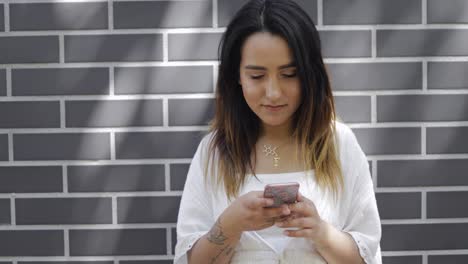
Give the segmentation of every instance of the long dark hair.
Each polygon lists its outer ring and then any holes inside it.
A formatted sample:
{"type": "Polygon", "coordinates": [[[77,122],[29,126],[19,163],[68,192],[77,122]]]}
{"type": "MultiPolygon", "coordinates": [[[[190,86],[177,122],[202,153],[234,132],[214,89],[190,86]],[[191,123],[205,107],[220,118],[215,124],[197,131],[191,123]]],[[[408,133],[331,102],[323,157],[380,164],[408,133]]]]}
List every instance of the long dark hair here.
{"type": "Polygon", "coordinates": [[[336,195],[343,180],[333,137],[335,129],[335,117],[334,102],[328,76],[325,67],[322,56],[319,35],[313,22],[303,9],[291,0],[251,0],[239,10],[229,24],[222,38],[218,52],[220,61],[216,94],[216,111],[211,127],[213,134],[209,150],[210,158],[207,163],[217,167],[218,172],[215,177],[218,183],[223,183],[224,187],[229,198],[236,196],[241,186],[245,181],[247,172],[251,171],[255,176],[251,155],[260,133],[260,120],[247,104],[243,96],[242,90],[239,84],[240,66],[242,46],[248,37],[257,32],[267,32],[281,37],[286,40],[292,52],[301,88],[301,103],[293,118],[293,136],[300,149],[298,157],[302,160],[306,169],[315,169],[315,173],[318,184],[322,187],[329,187],[336,195]],[[215,163],[215,153],[217,158],[215,163]]]}

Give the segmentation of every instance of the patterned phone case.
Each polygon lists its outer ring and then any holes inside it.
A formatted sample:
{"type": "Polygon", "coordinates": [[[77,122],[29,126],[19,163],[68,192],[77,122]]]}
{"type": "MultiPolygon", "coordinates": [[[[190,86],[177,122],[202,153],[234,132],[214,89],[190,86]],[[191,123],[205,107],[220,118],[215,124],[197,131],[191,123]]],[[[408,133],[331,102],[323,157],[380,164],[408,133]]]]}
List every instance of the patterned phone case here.
{"type": "Polygon", "coordinates": [[[279,184],[270,184],[265,187],[264,196],[264,197],[268,198],[272,198],[274,199],[274,203],[271,207],[280,207],[283,203],[290,204],[295,203],[297,199],[297,195],[299,187],[299,183],[283,183],[279,184]]]}

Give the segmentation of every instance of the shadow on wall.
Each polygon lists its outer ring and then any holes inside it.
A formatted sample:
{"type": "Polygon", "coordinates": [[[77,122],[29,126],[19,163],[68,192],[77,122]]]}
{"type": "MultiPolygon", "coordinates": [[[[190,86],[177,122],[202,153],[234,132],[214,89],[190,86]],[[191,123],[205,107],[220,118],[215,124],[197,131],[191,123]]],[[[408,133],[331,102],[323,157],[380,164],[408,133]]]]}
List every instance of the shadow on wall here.
{"type": "MultiPolygon", "coordinates": [[[[58,91],[51,91],[51,95],[70,95],[66,102],[66,128],[123,128],[130,127],[136,130],[153,127],[164,127],[165,123],[163,115],[165,104],[161,98],[147,99],[143,95],[173,94],[198,92],[205,93],[213,93],[212,66],[207,66],[202,70],[210,75],[209,81],[196,82],[208,87],[179,87],[188,84],[177,80],[184,78],[184,70],[191,67],[161,66],[162,71],[156,71],[151,67],[131,66],[115,67],[115,84],[114,91],[117,96],[134,95],[136,99],[105,98],[106,101],[74,99],[72,95],[108,95],[111,88],[100,86],[91,88],[83,84],[94,83],[95,77],[90,69],[80,68],[79,78],[71,80],[65,75],[50,76],[51,84],[58,91]],[[137,74],[118,74],[125,69],[137,69],[137,74]],[[172,92],[172,80],[176,85],[176,91],[172,92]],[[169,76],[164,74],[170,72],[169,76]]],[[[85,63],[102,62],[119,63],[134,62],[163,61],[164,52],[162,36],[154,37],[150,34],[134,34],[139,40],[141,35],[145,35],[142,42],[129,38],[132,34],[112,35],[110,31],[108,35],[102,36],[93,34],[65,35],[65,62],[81,62],[85,63]]],[[[166,191],[165,168],[163,164],[151,165],[112,165],[68,166],[68,188],[70,193],[97,192],[129,192],[166,191]]],[[[115,132],[115,143],[116,160],[134,159],[156,159],[191,158],[204,132],[115,132]]],[[[180,197],[117,197],[117,224],[126,223],[176,223],[180,197]]],[[[138,28],[138,25],[152,25],[151,28],[183,27],[175,20],[185,20],[186,25],[192,25],[212,14],[211,0],[198,9],[181,11],[180,2],[166,2],[158,12],[159,16],[152,16],[150,21],[145,21],[149,16],[136,17],[115,25],[123,29],[138,28]],[[180,12],[189,12],[183,16],[180,12]]],[[[82,16],[65,16],[62,8],[77,8],[80,4],[66,3],[45,19],[49,19],[51,24],[65,25],[66,29],[90,29],[98,20],[102,19],[102,9],[82,16]]],[[[87,160],[88,153],[95,152],[101,157],[109,157],[98,161],[109,161],[111,148],[103,150],[86,136],[94,133],[83,133],[67,159],[87,160]]],[[[190,60],[190,55],[198,52],[206,41],[201,34],[195,34],[190,43],[184,43],[186,50],[180,50],[176,53],[190,60]]],[[[82,252],[99,255],[103,254],[98,248],[103,245],[95,240],[95,235],[80,240],[82,245],[76,245],[82,252]]],[[[114,243],[105,247],[106,253],[120,254],[119,248],[127,247],[129,237],[138,240],[138,236],[126,236],[122,239],[118,230],[114,243]]],[[[203,119],[212,114],[212,105],[205,108],[198,108],[199,113],[190,113],[191,117],[203,119]]],[[[151,255],[168,253],[156,247],[167,247],[165,242],[154,246],[156,251],[146,253],[151,255]]],[[[102,204],[96,203],[94,207],[95,215],[102,213],[102,204]]],[[[138,5],[139,3],[114,2],[113,5],[138,5]]],[[[127,254],[147,254],[135,251],[127,254]]],[[[70,209],[69,215],[79,214],[70,209]]],[[[200,71],[199,67],[193,67],[193,71],[200,71]]],[[[102,8],[107,8],[107,3],[103,3],[102,8]]],[[[106,84],[113,85],[108,79],[106,84]]],[[[104,137],[109,143],[110,137],[104,137]]],[[[116,11],[114,18],[119,15],[116,11]]],[[[155,163],[151,160],[147,163],[155,163]]]]}

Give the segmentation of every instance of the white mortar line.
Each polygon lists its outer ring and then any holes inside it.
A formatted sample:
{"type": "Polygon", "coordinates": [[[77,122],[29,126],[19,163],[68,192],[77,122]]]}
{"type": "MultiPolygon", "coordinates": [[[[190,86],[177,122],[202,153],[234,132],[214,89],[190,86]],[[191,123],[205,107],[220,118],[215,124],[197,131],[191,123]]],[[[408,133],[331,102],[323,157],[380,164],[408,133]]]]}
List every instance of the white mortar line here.
{"type": "Polygon", "coordinates": [[[111,97],[114,97],[115,95],[115,66],[110,66],[109,69],[109,93],[111,97]]]}
{"type": "Polygon", "coordinates": [[[422,0],[422,11],[421,9],[422,15],[421,13],[422,19],[422,24],[425,26],[427,26],[427,19],[428,15],[427,10],[427,0],[422,0]]]}
{"type": "Polygon", "coordinates": [[[419,186],[415,187],[411,187],[400,186],[396,187],[378,187],[377,190],[380,193],[395,193],[416,192],[458,192],[462,191],[464,192],[468,192],[468,186],[431,186],[421,187],[419,186]]]}
{"type": "Polygon", "coordinates": [[[116,160],[116,145],[115,134],[116,133],[112,132],[110,134],[110,152],[111,158],[109,159],[113,160],[116,160]]]}
{"type": "Polygon", "coordinates": [[[373,159],[375,160],[372,160],[372,176],[374,188],[375,191],[378,185],[377,166],[377,160],[373,159]]]}
{"type": "Polygon", "coordinates": [[[10,195],[10,222],[12,227],[15,227],[16,225],[16,215],[15,198],[15,194],[11,194],[13,195],[10,195]]]}
{"type": "Polygon", "coordinates": [[[377,30],[374,28],[372,28],[371,33],[371,57],[375,59],[376,57],[377,59],[377,30]]]}
{"type": "Polygon", "coordinates": [[[79,224],[73,225],[59,225],[55,224],[47,225],[18,225],[13,227],[4,225],[0,225],[0,230],[62,230],[66,229],[81,230],[97,230],[120,229],[158,229],[175,228],[177,224],[173,223],[164,223],[159,224],[105,224],[83,225],[85,224],[77,225],[79,224]]]}
{"type": "Polygon", "coordinates": [[[110,31],[113,31],[114,29],[114,19],[113,0],[108,0],[108,27],[110,31]]]}
{"type": "Polygon", "coordinates": [[[167,33],[163,33],[162,37],[162,41],[163,57],[163,62],[168,62],[169,60],[169,50],[168,35],[167,33]]]}
{"type": "Polygon", "coordinates": [[[8,34],[10,31],[10,12],[9,3],[7,2],[5,3],[4,4],[4,25],[6,34],[8,34]]]}
{"type": "Polygon", "coordinates": [[[427,60],[423,60],[422,65],[422,90],[424,91],[428,91],[428,62],[427,60]]]}
{"type": "Polygon", "coordinates": [[[213,65],[213,93],[217,92],[216,91],[216,88],[218,76],[219,67],[217,63],[213,65]]]}
{"type": "Polygon", "coordinates": [[[420,251],[422,250],[417,251],[413,250],[414,251],[384,251],[382,252],[382,256],[405,256],[422,255],[426,254],[437,255],[451,255],[468,254],[468,249],[464,249],[462,250],[430,250],[420,251]]]}
{"type": "Polygon", "coordinates": [[[421,216],[422,220],[427,220],[427,191],[422,191],[421,194],[421,216]]]}
{"type": "Polygon", "coordinates": [[[428,264],[428,254],[426,253],[425,252],[422,256],[422,264],[428,264]]]}
{"type": "Polygon", "coordinates": [[[59,102],[60,110],[60,128],[62,128],[62,129],[66,128],[66,111],[65,102],[64,100],[60,100],[59,102]]]}
{"type": "Polygon", "coordinates": [[[112,224],[115,225],[116,225],[118,221],[117,206],[117,197],[113,196],[112,197],[112,224]]]}
{"type": "Polygon", "coordinates": [[[9,132],[11,133],[6,134],[8,135],[8,162],[5,162],[8,164],[14,161],[14,148],[13,133],[9,132]]]}
{"type": "MultiPolygon", "coordinates": [[[[103,192],[69,193],[17,193],[14,198],[112,198],[117,195],[120,197],[179,197],[182,195],[182,191],[147,191],[143,192],[103,192]]],[[[11,197],[11,195],[1,193],[0,198],[7,198],[11,197]]]]}
{"type": "Polygon", "coordinates": [[[374,124],[378,123],[377,122],[377,95],[371,95],[371,122],[374,124]]]}
{"type": "Polygon", "coordinates": [[[0,101],[6,102],[35,101],[48,101],[65,100],[70,101],[93,100],[107,100],[111,101],[126,100],[143,100],[170,99],[197,99],[214,98],[214,94],[210,93],[195,93],[191,94],[187,93],[188,94],[170,94],[158,95],[150,94],[146,95],[142,94],[134,95],[96,95],[74,96],[25,96],[10,98],[0,98],[0,101]]]}
{"type": "Polygon", "coordinates": [[[167,255],[172,255],[172,241],[171,228],[167,228],[166,231],[166,243],[167,255]]]}
{"type": "Polygon", "coordinates": [[[427,154],[427,145],[426,147],[427,139],[427,129],[425,125],[422,125],[421,130],[421,152],[423,156],[426,156],[427,154]]]}
{"type": "Polygon", "coordinates": [[[11,97],[12,95],[12,69],[9,67],[8,67],[4,70],[6,70],[6,95],[7,97],[11,97]]]}
{"type": "Polygon", "coordinates": [[[324,22],[323,21],[323,0],[317,0],[317,22],[316,20],[317,26],[323,26],[324,22]]]}
{"type": "Polygon", "coordinates": [[[468,218],[450,218],[444,219],[446,218],[442,219],[412,219],[392,220],[387,220],[385,219],[381,220],[382,225],[400,225],[421,224],[468,224],[468,218]]]}
{"type": "Polygon", "coordinates": [[[62,181],[63,187],[62,185],[63,191],[64,193],[68,193],[68,169],[66,165],[63,165],[62,168],[62,181]]]}
{"type": "Polygon", "coordinates": [[[166,163],[165,165],[164,163],[165,169],[165,191],[171,191],[171,187],[170,186],[171,182],[170,175],[170,164],[166,163]]]}
{"type": "Polygon", "coordinates": [[[65,43],[64,36],[65,35],[61,34],[57,37],[59,37],[59,63],[65,63],[65,43]]]}
{"type": "Polygon", "coordinates": [[[69,233],[69,229],[65,228],[67,229],[64,229],[64,255],[65,257],[69,257],[70,255],[70,249],[69,245],[70,245],[69,233]]]}
{"type": "Polygon", "coordinates": [[[212,24],[213,28],[218,28],[218,0],[212,0],[212,24]]]}
{"type": "Polygon", "coordinates": [[[162,103],[163,109],[163,127],[168,128],[169,128],[169,105],[168,98],[163,98],[162,103]]]}
{"type": "Polygon", "coordinates": [[[7,167],[34,166],[60,166],[64,165],[71,166],[91,166],[114,165],[161,165],[166,163],[177,164],[186,164],[191,162],[191,159],[136,159],[134,160],[120,160],[112,161],[108,160],[90,161],[28,161],[15,161],[14,163],[6,162],[0,162],[0,167],[6,166],[7,167]]]}

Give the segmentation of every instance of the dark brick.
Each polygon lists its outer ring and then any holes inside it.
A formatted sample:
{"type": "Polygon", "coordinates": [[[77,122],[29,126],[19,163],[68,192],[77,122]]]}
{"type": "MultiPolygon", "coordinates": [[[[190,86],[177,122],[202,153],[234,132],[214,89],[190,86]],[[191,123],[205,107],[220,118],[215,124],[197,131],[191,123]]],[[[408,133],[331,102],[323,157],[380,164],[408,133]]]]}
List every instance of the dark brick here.
{"type": "Polygon", "coordinates": [[[10,36],[6,37],[0,37],[0,64],[29,63],[48,63],[59,62],[59,41],[58,36],[10,36]]]}
{"type": "Polygon", "coordinates": [[[438,154],[442,153],[453,154],[468,153],[468,139],[466,136],[468,133],[468,127],[431,127],[427,129],[427,136],[426,140],[427,148],[427,153],[432,154],[438,154]]]}
{"type": "Polygon", "coordinates": [[[5,224],[7,225],[11,224],[10,204],[10,199],[0,199],[0,226],[5,224]]]}
{"type": "Polygon", "coordinates": [[[468,244],[468,223],[456,223],[454,224],[413,224],[383,225],[382,228],[382,237],[381,246],[383,251],[420,250],[449,250],[466,249],[466,245],[468,244]]]}
{"type": "Polygon", "coordinates": [[[461,218],[468,217],[468,210],[466,210],[466,205],[463,201],[468,201],[468,192],[458,192],[427,192],[427,218],[461,218]]]}
{"type": "Polygon", "coordinates": [[[110,62],[114,61],[123,62],[146,61],[160,61],[163,59],[162,38],[162,34],[127,34],[123,35],[73,35],[65,36],[65,62],[110,62]]]}
{"type": "Polygon", "coordinates": [[[468,23],[468,3],[464,0],[452,0],[449,2],[440,1],[436,0],[427,0],[427,19],[428,23],[468,23]]]}
{"type": "Polygon", "coordinates": [[[174,262],[171,260],[131,260],[127,261],[120,261],[119,264],[171,264],[174,262]]]}
{"type": "Polygon", "coordinates": [[[0,31],[5,31],[4,20],[4,4],[0,4],[0,31]]]}
{"type": "Polygon", "coordinates": [[[422,256],[386,256],[382,257],[382,263],[385,264],[422,264],[422,256]]]}
{"type": "Polygon", "coordinates": [[[371,122],[371,98],[368,96],[335,96],[335,107],[338,115],[343,121],[347,123],[360,122],[371,122]]]}
{"type": "Polygon", "coordinates": [[[91,2],[89,3],[32,3],[10,4],[10,27],[12,31],[29,30],[75,30],[98,29],[108,29],[108,20],[107,3],[103,2],[91,2]]]}
{"type": "Polygon", "coordinates": [[[180,197],[119,197],[117,200],[118,223],[173,223],[177,222],[177,218],[180,202],[180,197]]]}
{"type": "Polygon", "coordinates": [[[170,1],[159,1],[157,2],[141,1],[139,2],[114,2],[114,28],[118,29],[149,28],[171,28],[180,27],[184,28],[193,27],[212,27],[212,1],[186,1],[182,2],[170,1]]]}
{"type": "Polygon", "coordinates": [[[464,44],[468,41],[468,30],[458,29],[434,29],[412,30],[404,29],[406,30],[377,30],[377,57],[384,57],[431,56],[464,56],[468,55],[468,46],[464,44]]]}
{"type": "Polygon", "coordinates": [[[142,126],[163,126],[163,109],[162,100],[90,100],[88,101],[70,101],[66,102],[66,127],[120,127],[131,126],[135,127],[142,126]]]}
{"type": "Polygon", "coordinates": [[[377,161],[378,187],[406,187],[429,186],[464,186],[468,185],[468,178],[464,172],[468,171],[468,160],[464,159],[456,159],[452,160],[446,159],[437,159],[433,160],[387,160],[377,161]]]}
{"type": "Polygon", "coordinates": [[[210,120],[214,117],[215,104],[214,99],[168,99],[169,117],[169,126],[181,126],[204,125],[208,125],[210,120]]]}
{"type": "Polygon", "coordinates": [[[177,191],[183,190],[185,184],[186,178],[190,165],[191,164],[171,164],[170,167],[170,174],[171,190],[179,190],[177,191]]]}
{"type": "MultiPolygon", "coordinates": [[[[237,11],[246,3],[249,1],[245,0],[238,0],[234,1],[230,0],[218,0],[218,22],[219,26],[225,27],[234,16],[237,11]]],[[[299,4],[302,7],[315,23],[317,22],[317,0],[296,0],[295,2],[299,4]]]]}
{"type": "Polygon", "coordinates": [[[0,256],[7,256],[11,257],[18,256],[64,256],[64,235],[62,230],[0,230],[0,256]]]}
{"type": "Polygon", "coordinates": [[[334,0],[327,0],[323,2],[323,21],[325,25],[354,24],[417,24],[422,22],[422,18],[421,14],[422,6],[421,1],[417,0],[396,0],[392,1],[378,0],[356,0],[352,1],[334,0]]]}
{"type": "Polygon", "coordinates": [[[8,136],[7,134],[0,134],[0,160],[2,161],[6,161],[9,159],[8,148],[9,150],[8,136]]]}
{"type": "Polygon", "coordinates": [[[165,255],[167,251],[166,246],[166,229],[105,229],[99,230],[93,229],[91,230],[70,230],[69,236],[70,242],[70,256],[99,256],[122,255],[165,255]]]}
{"type": "Polygon", "coordinates": [[[17,134],[13,135],[14,147],[14,159],[18,160],[95,160],[110,159],[110,135],[106,133],[50,133],[48,134],[17,134]]]}
{"type": "Polygon", "coordinates": [[[116,155],[117,159],[129,159],[172,158],[192,158],[201,139],[206,132],[200,131],[192,131],[190,132],[141,132],[119,133],[115,133],[116,147],[116,155]],[[145,145],[145,148],[140,147],[145,145]]]}
{"type": "Polygon", "coordinates": [[[368,155],[382,155],[405,154],[421,154],[421,128],[358,128],[353,130],[362,149],[368,155]]]}
{"type": "Polygon", "coordinates": [[[58,101],[33,101],[31,102],[0,102],[0,128],[56,128],[60,127],[60,105],[58,101]]]}
{"type": "Polygon", "coordinates": [[[12,95],[17,96],[53,95],[102,95],[109,94],[109,70],[106,68],[46,68],[42,69],[12,69],[12,95]]]}
{"type": "Polygon", "coordinates": [[[468,263],[468,255],[429,255],[428,258],[428,264],[455,264],[468,263]]]}
{"type": "Polygon", "coordinates": [[[468,71],[468,62],[428,62],[428,89],[464,89],[468,88],[468,78],[466,78],[466,74],[468,71]]]}
{"type": "Polygon", "coordinates": [[[54,167],[38,166],[18,167],[0,167],[0,193],[33,193],[56,192],[62,192],[62,168],[57,166],[54,167]]]}
{"type": "Polygon", "coordinates": [[[353,30],[351,31],[320,31],[320,37],[322,44],[322,54],[325,58],[348,57],[372,57],[371,50],[372,50],[371,43],[371,31],[353,30]]]}
{"type": "Polygon", "coordinates": [[[327,64],[330,76],[332,88],[335,90],[393,90],[422,89],[422,64],[417,62],[413,63],[353,63],[331,64],[327,64]]]}
{"type": "Polygon", "coordinates": [[[381,219],[412,219],[421,218],[421,193],[376,193],[377,203],[381,219]]]}
{"type": "Polygon", "coordinates": [[[164,165],[114,165],[112,166],[68,166],[68,188],[69,192],[126,192],[149,191],[165,191],[165,172],[164,165]]]}
{"type": "Polygon", "coordinates": [[[175,67],[115,67],[115,94],[163,94],[194,93],[213,93],[214,88],[213,79],[213,70],[211,66],[179,66],[175,67]]]}
{"type": "Polygon", "coordinates": [[[44,225],[67,224],[112,224],[112,202],[110,198],[35,198],[33,199],[16,199],[16,223],[20,225],[44,225]]]}
{"type": "Polygon", "coordinates": [[[168,41],[168,52],[169,60],[173,61],[186,60],[218,60],[218,54],[217,56],[218,47],[221,37],[222,33],[188,33],[186,34],[169,34],[168,41]]]}
{"type": "Polygon", "coordinates": [[[377,122],[411,122],[434,121],[468,121],[468,105],[465,104],[468,100],[468,95],[394,95],[390,96],[377,96],[377,122]]]}
{"type": "Polygon", "coordinates": [[[7,94],[6,89],[6,70],[4,69],[0,69],[0,96],[6,96],[7,94]]]}
{"type": "Polygon", "coordinates": [[[18,261],[18,264],[112,264],[115,262],[111,261],[42,261],[44,262],[38,261],[18,261]]]}
{"type": "Polygon", "coordinates": [[[171,229],[172,241],[172,254],[176,255],[175,254],[175,247],[177,243],[177,233],[175,228],[173,228],[171,229]]]}

